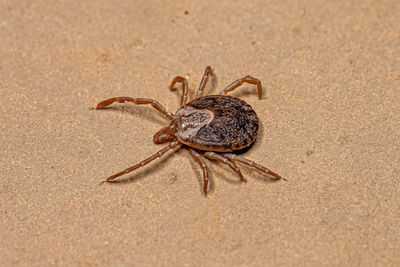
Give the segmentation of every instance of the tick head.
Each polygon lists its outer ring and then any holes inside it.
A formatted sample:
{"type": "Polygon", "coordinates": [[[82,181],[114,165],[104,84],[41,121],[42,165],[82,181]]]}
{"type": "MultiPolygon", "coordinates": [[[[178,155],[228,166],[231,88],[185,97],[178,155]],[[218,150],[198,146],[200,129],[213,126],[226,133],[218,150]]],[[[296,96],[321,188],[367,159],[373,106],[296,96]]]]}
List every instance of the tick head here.
{"type": "Polygon", "coordinates": [[[184,106],[175,113],[174,119],[177,130],[175,134],[181,141],[185,141],[189,140],[194,137],[201,128],[211,122],[214,116],[212,112],[208,110],[204,109],[198,109],[188,106],[184,106]]]}

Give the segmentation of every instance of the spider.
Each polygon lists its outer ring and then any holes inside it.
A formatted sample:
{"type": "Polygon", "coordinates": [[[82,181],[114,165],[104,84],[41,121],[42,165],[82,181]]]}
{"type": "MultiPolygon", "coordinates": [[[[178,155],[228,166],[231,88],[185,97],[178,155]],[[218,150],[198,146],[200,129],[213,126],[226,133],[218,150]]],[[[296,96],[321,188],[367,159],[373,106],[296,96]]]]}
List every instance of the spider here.
{"type": "Polygon", "coordinates": [[[201,167],[203,172],[203,189],[206,197],[209,179],[207,166],[203,158],[215,160],[225,164],[237,174],[241,181],[247,182],[234,161],[247,165],[275,178],[287,180],[276,173],[252,161],[231,153],[250,146],[256,139],[259,123],[259,119],[251,106],[241,99],[226,95],[244,83],[257,84],[259,100],[263,99],[261,81],[249,75],[235,81],[217,95],[209,95],[203,96],[203,92],[209,77],[212,73],[212,68],[207,65],[195,99],[187,103],[188,81],[180,76],[175,77],[170,86],[170,90],[174,90],[176,84],[181,82],[182,90],[180,106],[175,115],[168,111],[156,100],[144,98],[118,97],[108,99],[100,102],[95,109],[102,109],[114,103],[132,103],[137,105],[148,104],[167,117],[170,121],[169,126],[161,128],[153,137],[154,143],[159,144],[169,142],[169,144],[155,154],[139,163],[109,177],[100,184],[111,181],[118,177],[131,172],[150,163],[154,160],[161,157],[170,150],[178,146],[186,148],[201,167]]]}

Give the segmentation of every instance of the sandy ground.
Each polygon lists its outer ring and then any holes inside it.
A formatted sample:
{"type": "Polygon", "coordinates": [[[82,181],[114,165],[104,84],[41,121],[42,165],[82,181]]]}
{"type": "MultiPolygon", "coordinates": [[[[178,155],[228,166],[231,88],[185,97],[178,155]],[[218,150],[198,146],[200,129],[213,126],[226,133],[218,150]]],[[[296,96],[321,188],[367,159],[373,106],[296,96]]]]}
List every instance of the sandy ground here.
{"type": "Polygon", "coordinates": [[[400,103],[400,1],[353,1],[181,1],[6,1],[0,2],[0,175],[1,266],[218,266],[400,266],[400,103]],[[202,171],[184,148],[174,150],[156,162],[121,178],[121,182],[98,186],[101,180],[142,160],[164,147],[152,143],[152,135],[169,122],[151,107],[116,104],[106,110],[92,110],[100,100],[116,96],[148,97],[156,99],[174,113],[179,106],[180,90],[169,92],[168,85],[176,75],[188,76],[190,87],[189,98],[193,98],[207,64],[216,72],[206,88],[206,94],[216,94],[235,79],[251,74],[263,81],[264,99],[258,101],[255,85],[245,85],[231,94],[250,103],[262,122],[256,144],[242,155],[270,168],[289,180],[273,182],[262,174],[241,165],[248,184],[241,184],[229,167],[207,160],[212,183],[207,199],[202,192],[202,171]]]}

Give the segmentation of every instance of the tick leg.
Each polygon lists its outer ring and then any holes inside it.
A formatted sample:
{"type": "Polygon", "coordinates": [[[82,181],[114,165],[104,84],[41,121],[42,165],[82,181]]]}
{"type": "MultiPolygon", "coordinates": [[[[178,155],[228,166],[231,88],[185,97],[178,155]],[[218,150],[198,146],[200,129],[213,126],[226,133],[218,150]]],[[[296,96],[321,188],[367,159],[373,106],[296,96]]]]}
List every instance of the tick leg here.
{"type": "Polygon", "coordinates": [[[167,146],[162,149],[150,157],[133,166],[126,169],[109,177],[105,180],[100,183],[101,184],[113,180],[118,177],[131,172],[137,169],[146,165],[152,161],[164,155],[165,153],[179,145],[180,145],[180,142],[176,141],[173,141],[167,146]]]}
{"type": "Polygon", "coordinates": [[[177,82],[181,82],[182,84],[182,92],[181,101],[181,105],[182,107],[185,103],[186,104],[188,89],[188,83],[186,79],[180,76],[178,76],[174,78],[170,86],[170,90],[174,90],[175,85],[177,82]]]}
{"type": "Polygon", "coordinates": [[[258,89],[258,93],[259,99],[262,99],[262,88],[261,81],[249,75],[248,75],[243,78],[239,79],[235,81],[227,87],[222,91],[221,90],[220,95],[225,95],[230,91],[232,91],[244,83],[244,82],[257,85],[258,89]]]}
{"type": "Polygon", "coordinates": [[[234,172],[236,172],[239,177],[243,182],[247,182],[247,181],[243,176],[239,168],[228,158],[223,155],[218,154],[213,152],[206,152],[205,151],[204,156],[210,159],[213,159],[228,165],[234,172]]]}
{"type": "Polygon", "coordinates": [[[122,97],[114,97],[109,99],[102,101],[97,105],[96,109],[101,109],[106,107],[110,105],[115,102],[120,103],[126,103],[130,102],[137,105],[142,105],[149,104],[159,112],[165,115],[168,119],[172,120],[173,114],[165,109],[162,105],[155,100],[147,98],[142,98],[122,97]]]}
{"type": "Polygon", "coordinates": [[[209,66],[206,67],[206,68],[202,79],[198,90],[196,96],[196,98],[203,96],[203,91],[207,83],[210,74],[211,76],[212,74],[212,68],[209,66]]]}
{"type": "Polygon", "coordinates": [[[202,168],[203,172],[204,190],[205,197],[207,194],[207,190],[209,178],[208,177],[208,170],[203,158],[196,150],[188,148],[193,158],[199,163],[202,168]]]}
{"type": "Polygon", "coordinates": [[[116,97],[114,98],[108,99],[101,102],[97,105],[96,110],[101,109],[105,107],[110,105],[115,102],[120,103],[126,103],[130,102],[138,105],[145,104],[151,104],[153,108],[154,108],[161,113],[165,115],[168,119],[172,120],[174,115],[170,112],[166,111],[166,109],[159,103],[156,100],[144,98],[140,98],[122,97],[116,97]]]}
{"type": "Polygon", "coordinates": [[[252,161],[241,157],[236,155],[237,154],[225,153],[224,152],[223,156],[232,160],[236,160],[251,167],[255,168],[266,174],[271,176],[278,180],[280,179],[287,180],[276,173],[256,163],[252,161]]]}

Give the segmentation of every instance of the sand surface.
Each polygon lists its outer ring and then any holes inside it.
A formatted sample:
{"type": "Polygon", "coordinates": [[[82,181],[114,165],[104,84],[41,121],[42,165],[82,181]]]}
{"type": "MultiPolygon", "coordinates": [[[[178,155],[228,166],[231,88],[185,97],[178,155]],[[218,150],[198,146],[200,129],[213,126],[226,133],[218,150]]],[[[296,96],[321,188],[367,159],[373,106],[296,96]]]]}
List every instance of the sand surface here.
{"type": "Polygon", "coordinates": [[[129,1],[15,1],[8,0],[0,2],[0,237],[0,266],[322,266],[400,266],[400,1],[350,1],[129,1]],[[116,96],[153,97],[173,113],[178,109],[181,91],[169,92],[168,87],[174,76],[181,75],[189,79],[189,97],[193,99],[206,65],[211,65],[216,73],[206,87],[206,94],[217,94],[234,80],[249,74],[263,81],[264,99],[258,101],[255,85],[243,85],[231,94],[248,102],[259,115],[261,126],[255,145],[242,155],[276,171],[289,180],[275,182],[256,171],[240,165],[248,184],[242,184],[231,170],[222,164],[207,160],[211,181],[210,191],[206,199],[202,191],[202,171],[185,148],[176,149],[150,165],[121,178],[120,182],[98,186],[101,180],[148,157],[164,146],[152,143],[153,134],[169,121],[151,107],[117,104],[106,110],[92,110],[100,100],[116,96]]]}

